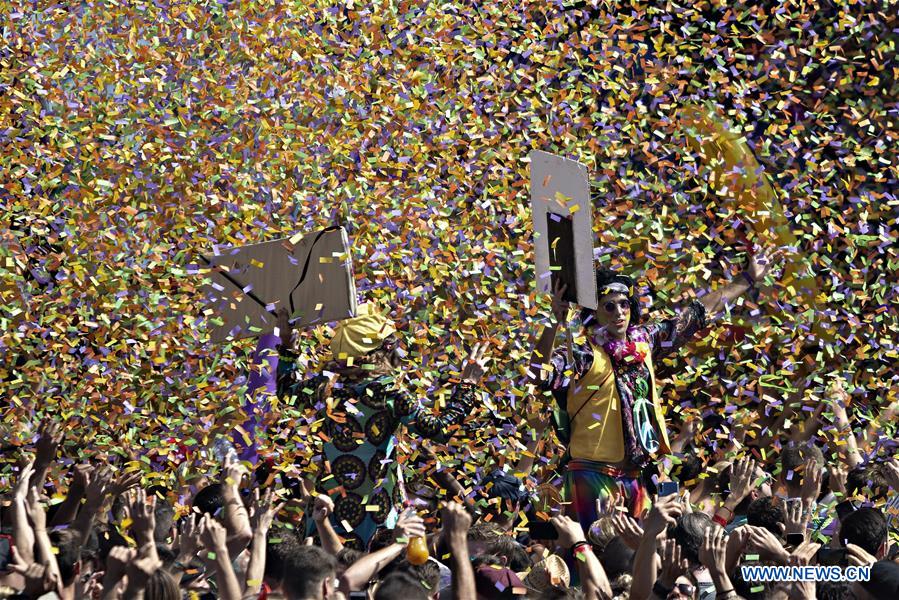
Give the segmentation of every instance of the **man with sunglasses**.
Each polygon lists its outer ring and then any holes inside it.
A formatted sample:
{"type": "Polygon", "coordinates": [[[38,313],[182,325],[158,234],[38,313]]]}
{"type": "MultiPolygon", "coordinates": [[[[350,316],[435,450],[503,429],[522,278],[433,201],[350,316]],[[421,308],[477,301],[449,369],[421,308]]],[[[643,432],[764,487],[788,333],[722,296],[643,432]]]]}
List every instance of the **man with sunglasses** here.
{"type": "Polygon", "coordinates": [[[639,304],[633,279],[606,269],[597,271],[598,310],[581,310],[586,343],[569,344],[569,348],[554,348],[559,326],[568,316],[568,304],[562,300],[565,288],[556,286],[552,300],[553,322],[543,330],[534,348],[531,361],[531,382],[552,393],[557,404],[566,409],[570,425],[564,498],[586,528],[597,518],[597,501],[622,495],[631,515],[638,518],[649,505],[647,484],[652,488],[651,476],[655,473],[655,458],[670,452],[669,440],[656,386],[654,363],[678,349],[696,333],[706,327],[709,315],[716,315],[749,290],[764,276],[780,251],[755,253],[742,276],[681,308],[669,319],[641,324],[639,304]]]}

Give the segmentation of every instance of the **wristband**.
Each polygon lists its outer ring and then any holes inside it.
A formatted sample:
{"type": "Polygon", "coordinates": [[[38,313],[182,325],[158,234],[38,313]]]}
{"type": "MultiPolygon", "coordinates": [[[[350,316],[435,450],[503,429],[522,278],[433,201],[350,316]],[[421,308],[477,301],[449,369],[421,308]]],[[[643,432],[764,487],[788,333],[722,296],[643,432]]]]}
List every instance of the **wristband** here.
{"type": "Polygon", "coordinates": [[[654,585],[652,589],[652,593],[658,597],[665,600],[674,588],[666,588],[661,582],[657,580],[654,585]]]}
{"type": "Polygon", "coordinates": [[[716,514],[717,515],[714,515],[712,520],[723,527],[727,526],[729,522],[728,520],[716,514]]]}
{"type": "Polygon", "coordinates": [[[588,550],[592,550],[592,548],[588,542],[583,540],[573,544],[571,548],[571,552],[572,558],[577,558],[577,554],[588,550]]]}

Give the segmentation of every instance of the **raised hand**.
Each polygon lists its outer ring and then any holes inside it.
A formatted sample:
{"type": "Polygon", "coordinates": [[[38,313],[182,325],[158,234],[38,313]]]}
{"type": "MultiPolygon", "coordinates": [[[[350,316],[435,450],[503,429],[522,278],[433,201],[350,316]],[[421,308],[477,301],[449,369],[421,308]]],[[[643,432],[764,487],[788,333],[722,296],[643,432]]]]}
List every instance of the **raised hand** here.
{"type": "Polygon", "coordinates": [[[217,522],[210,514],[205,514],[200,523],[200,540],[206,550],[217,553],[227,551],[227,533],[224,527],[217,522]]]}
{"type": "Polygon", "coordinates": [[[34,472],[34,459],[32,459],[22,466],[13,491],[14,500],[24,502],[28,496],[30,480],[34,472]]]}
{"type": "Polygon", "coordinates": [[[58,579],[49,564],[41,564],[34,562],[29,563],[19,554],[15,547],[11,547],[12,557],[13,561],[9,563],[9,571],[20,575],[24,578],[25,582],[24,594],[31,598],[38,598],[48,592],[56,590],[58,583],[58,579]]]}
{"type": "Polygon", "coordinates": [[[450,540],[465,540],[472,523],[472,518],[463,505],[456,502],[447,503],[442,512],[442,518],[443,530],[448,536],[450,540]]]}
{"type": "Polygon", "coordinates": [[[786,503],[785,518],[785,534],[792,534],[799,533],[803,535],[804,539],[807,539],[807,531],[812,505],[804,500],[794,499],[786,503]]]}
{"type": "Polygon", "coordinates": [[[847,490],[848,471],[843,465],[830,467],[829,473],[830,471],[829,487],[840,500],[846,500],[847,490]]]}
{"type": "MultiPolygon", "coordinates": [[[[423,520],[411,507],[402,512],[398,518],[394,533],[397,540],[402,540],[407,541],[412,538],[417,537],[424,537],[426,534],[426,528],[423,520]]],[[[447,524],[444,520],[444,528],[447,524]]]]}
{"type": "Polygon", "coordinates": [[[757,465],[755,460],[748,458],[744,458],[734,462],[731,467],[730,490],[730,494],[727,501],[735,505],[738,504],[750,494],[753,488],[753,480],[757,465]]]}
{"type": "Polygon", "coordinates": [[[275,496],[272,488],[267,489],[264,494],[260,495],[258,488],[253,491],[253,496],[251,520],[251,527],[254,532],[268,532],[275,517],[286,504],[286,502],[282,502],[274,503],[275,496]]]}
{"type": "Polygon", "coordinates": [[[727,537],[723,528],[717,527],[710,527],[705,532],[702,545],[699,550],[699,557],[701,564],[707,567],[712,574],[720,576],[726,574],[726,559],[727,537]]]}
{"type": "Polygon", "coordinates": [[[102,506],[110,487],[110,483],[112,479],[112,471],[107,468],[95,468],[89,473],[85,494],[86,502],[93,510],[97,510],[102,506]]]}
{"type": "Polygon", "coordinates": [[[477,384],[483,376],[486,371],[486,364],[487,360],[485,357],[486,343],[479,343],[474,346],[463,367],[460,378],[462,382],[477,384]]]}
{"type": "Polygon", "coordinates": [[[64,437],[62,429],[60,424],[54,421],[48,420],[43,420],[39,427],[39,437],[36,443],[36,457],[35,462],[38,464],[49,464],[55,459],[57,450],[64,437]]]}
{"type": "Polygon", "coordinates": [[[324,523],[334,511],[334,501],[326,494],[320,494],[315,497],[313,507],[312,516],[314,523],[324,523]]]}
{"type": "Polygon", "coordinates": [[[859,566],[864,566],[871,565],[877,561],[877,558],[869,553],[864,549],[854,544],[846,544],[847,556],[848,565],[859,566]]]}
{"type": "Polygon", "coordinates": [[[684,510],[679,497],[676,495],[670,495],[658,499],[654,504],[644,520],[643,526],[645,535],[651,535],[655,537],[661,534],[670,525],[676,525],[678,516],[679,518],[684,510]]]}
{"type": "Polygon", "coordinates": [[[201,544],[200,535],[200,528],[193,513],[191,513],[181,520],[179,525],[178,544],[178,559],[181,563],[188,564],[194,559],[201,544]]]}
{"type": "Polygon", "coordinates": [[[108,487],[108,492],[111,496],[115,497],[122,494],[131,489],[139,485],[142,477],[140,472],[135,472],[131,473],[124,473],[117,477],[114,482],[110,483],[108,487]]]}
{"type": "Polygon", "coordinates": [[[570,306],[569,302],[562,299],[567,289],[567,285],[557,281],[554,285],[552,294],[551,307],[552,313],[557,323],[561,323],[567,321],[567,317],[569,312],[570,306]]]}
{"type": "Polygon", "coordinates": [[[665,539],[660,544],[661,568],[658,579],[661,584],[666,588],[670,589],[674,588],[677,579],[686,572],[689,566],[689,561],[685,558],[683,558],[680,546],[672,539],[665,539]]]}
{"type": "Polygon", "coordinates": [[[749,544],[760,552],[763,556],[772,558],[782,563],[787,563],[788,556],[780,540],[772,533],[763,527],[747,526],[750,532],[749,544]]]}
{"type": "Polygon", "coordinates": [[[584,532],[580,523],[564,515],[559,515],[552,518],[549,522],[554,526],[558,533],[558,541],[559,545],[566,549],[570,548],[576,543],[581,542],[586,540],[584,532]]]}
{"type": "Polygon", "coordinates": [[[130,508],[132,523],[132,527],[135,534],[135,538],[140,546],[154,541],[155,519],[155,496],[148,497],[145,490],[141,488],[138,488],[132,492],[132,500],[130,508]]]}
{"type": "Polygon", "coordinates": [[[747,274],[755,281],[761,281],[764,276],[771,270],[772,266],[780,262],[784,253],[783,249],[762,248],[749,258],[746,270],[747,274]]]}
{"type": "Polygon", "coordinates": [[[801,544],[791,553],[789,565],[794,566],[805,566],[811,564],[812,559],[816,556],[817,551],[821,548],[821,544],[808,541],[806,541],[801,544]]]}
{"type": "Polygon", "coordinates": [[[639,546],[644,534],[644,529],[633,519],[626,514],[618,513],[611,516],[611,522],[612,530],[616,536],[620,537],[625,544],[635,551],[639,546]]]}
{"type": "Polygon", "coordinates": [[[823,468],[815,459],[809,459],[805,464],[800,496],[804,502],[810,506],[815,503],[819,495],[823,477],[823,468]]]}
{"type": "Polygon", "coordinates": [[[112,589],[124,576],[129,565],[137,556],[137,550],[123,546],[114,546],[110,550],[107,556],[105,571],[103,579],[103,589],[106,591],[112,589]]]}
{"type": "Polygon", "coordinates": [[[230,497],[232,498],[239,497],[239,486],[246,471],[234,452],[230,452],[224,457],[221,483],[223,487],[223,494],[226,498],[230,497]]]}

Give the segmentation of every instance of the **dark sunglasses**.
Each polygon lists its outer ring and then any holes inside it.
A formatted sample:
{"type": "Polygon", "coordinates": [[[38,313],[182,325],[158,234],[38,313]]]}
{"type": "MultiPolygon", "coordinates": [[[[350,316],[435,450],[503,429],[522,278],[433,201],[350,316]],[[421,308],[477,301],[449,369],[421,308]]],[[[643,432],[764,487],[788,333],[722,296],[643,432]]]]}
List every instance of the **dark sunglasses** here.
{"type": "Polygon", "coordinates": [[[630,304],[628,300],[621,300],[617,302],[611,301],[606,302],[603,306],[605,312],[610,313],[614,313],[616,308],[617,307],[627,311],[630,309],[630,304]]]}
{"type": "Polygon", "coordinates": [[[683,583],[675,586],[679,593],[686,596],[692,597],[695,591],[695,587],[691,584],[683,583]]]}

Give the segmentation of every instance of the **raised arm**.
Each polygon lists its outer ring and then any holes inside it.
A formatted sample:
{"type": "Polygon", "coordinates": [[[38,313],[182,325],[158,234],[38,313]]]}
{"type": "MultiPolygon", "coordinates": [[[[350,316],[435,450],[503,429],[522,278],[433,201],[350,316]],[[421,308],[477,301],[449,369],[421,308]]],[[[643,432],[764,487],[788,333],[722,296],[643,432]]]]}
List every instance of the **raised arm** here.
{"type": "Polygon", "coordinates": [[[244,595],[256,597],[261,588],[265,570],[268,533],[275,517],[283,507],[285,503],[273,503],[274,497],[273,491],[270,487],[260,498],[258,487],[254,492],[253,503],[254,508],[251,522],[253,530],[253,536],[250,546],[250,556],[246,571],[244,590],[244,595]]]}
{"type": "Polygon", "coordinates": [[[394,415],[415,433],[421,436],[443,442],[451,437],[455,429],[469,416],[473,409],[477,385],[485,371],[486,360],[484,354],[487,345],[476,344],[462,369],[460,378],[445,409],[438,415],[423,407],[417,400],[406,394],[398,391],[387,391],[388,403],[393,407],[394,415]]]}
{"type": "Polygon", "coordinates": [[[553,353],[556,338],[560,325],[567,317],[569,310],[569,303],[561,300],[568,286],[563,285],[554,289],[552,300],[552,311],[553,319],[551,323],[544,327],[533,349],[528,370],[528,382],[539,386],[548,380],[550,369],[546,368],[553,353]]]}
{"type": "Polygon", "coordinates": [[[329,517],[334,512],[334,502],[327,494],[320,494],[314,498],[312,514],[312,518],[320,538],[322,547],[328,553],[335,556],[342,550],[344,546],[339,536],[336,532],[329,517]]]}
{"type": "Polygon", "coordinates": [[[773,251],[765,250],[757,253],[750,258],[749,263],[739,278],[703,296],[699,301],[704,307],[711,320],[715,318],[738,298],[754,287],[758,281],[762,279],[776,261],[782,256],[782,251],[778,249],[773,251]]]}
{"type": "Polygon", "coordinates": [[[396,542],[377,551],[366,555],[351,565],[339,579],[339,590],[348,596],[350,592],[364,589],[370,579],[405,550],[409,540],[414,537],[424,537],[426,533],[424,522],[415,512],[410,509],[401,514],[395,529],[396,536],[396,542]]]}
{"type": "Polygon", "coordinates": [[[247,547],[252,539],[252,531],[247,510],[240,495],[239,488],[245,469],[231,452],[224,459],[221,484],[224,501],[224,524],[228,537],[227,543],[229,554],[236,557],[247,547]]]}
{"type": "Polygon", "coordinates": [[[467,538],[472,521],[471,515],[458,503],[452,502],[447,504],[442,513],[442,530],[447,540],[450,553],[450,566],[452,577],[453,600],[469,600],[477,597],[474,571],[470,561],[467,538]]]}

